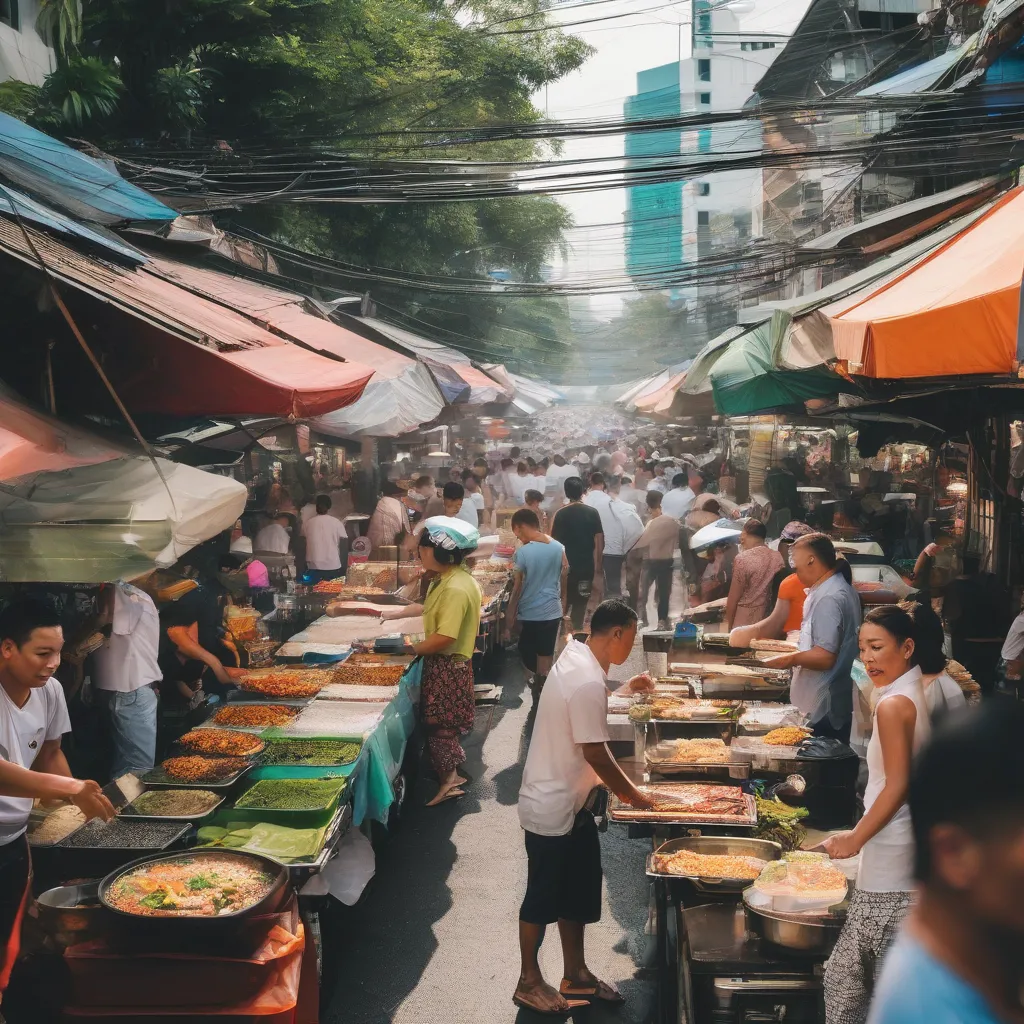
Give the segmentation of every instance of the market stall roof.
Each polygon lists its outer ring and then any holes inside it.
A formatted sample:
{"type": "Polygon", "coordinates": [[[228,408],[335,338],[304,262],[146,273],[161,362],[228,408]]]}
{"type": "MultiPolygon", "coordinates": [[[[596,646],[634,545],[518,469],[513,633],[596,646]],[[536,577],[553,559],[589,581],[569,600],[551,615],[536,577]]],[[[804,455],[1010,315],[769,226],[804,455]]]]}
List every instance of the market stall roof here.
{"type": "Polygon", "coordinates": [[[0,175],[34,195],[84,220],[109,225],[138,221],[172,221],[178,213],[143,190],[125,181],[110,164],[90,157],[4,113],[0,113],[0,175]]]}
{"type": "Polygon", "coordinates": [[[1010,374],[1021,357],[1018,330],[1022,274],[1024,270],[1024,232],[1020,228],[1024,214],[1024,187],[1018,187],[997,201],[984,215],[911,268],[868,295],[830,316],[836,355],[847,363],[851,372],[874,378],[928,378],[955,375],[1010,374]]]}
{"type": "Polygon", "coordinates": [[[0,251],[36,269],[39,253],[52,276],[103,305],[89,309],[108,361],[107,372],[131,411],[182,416],[227,415],[273,415],[302,418],[324,414],[356,401],[375,370],[371,367],[293,345],[229,307],[188,291],[150,271],[148,264],[132,269],[87,256],[28,226],[35,251],[27,244],[21,227],[0,217],[0,251]]]}
{"type": "Polygon", "coordinates": [[[0,577],[7,581],[94,582],[135,577],[156,567],[171,565],[191,548],[229,527],[243,511],[248,493],[240,482],[160,459],[154,461],[135,450],[58,421],[31,407],[5,388],[0,388],[0,577]]]}
{"type": "Polygon", "coordinates": [[[331,358],[354,361],[373,368],[374,374],[357,401],[318,418],[310,425],[322,434],[345,437],[364,435],[383,437],[399,435],[436,419],[444,407],[443,398],[427,368],[418,361],[358,335],[310,310],[316,308],[305,296],[204,267],[163,259],[152,259],[148,270],[201,296],[222,303],[272,330],[276,335],[331,358]]]}
{"type": "Polygon", "coordinates": [[[106,253],[116,256],[134,265],[146,262],[146,254],[125,242],[113,232],[91,227],[41,203],[14,188],[4,187],[0,189],[0,215],[24,219],[49,230],[68,236],[106,253]]]}
{"type": "Polygon", "coordinates": [[[682,370],[671,374],[666,381],[656,388],[635,399],[633,403],[635,410],[639,413],[647,415],[668,412],[672,407],[675,394],[683,384],[686,378],[686,371],[682,370]]]}
{"type": "Polygon", "coordinates": [[[527,415],[533,415],[537,412],[564,400],[563,395],[555,388],[542,382],[513,373],[507,373],[508,378],[515,393],[512,403],[515,408],[527,415]]]}
{"type": "Polygon", "coordinates": [[[430,369],[447,401],[460,405],[481,405],[510,402],[514,396],[506,386],[472,363],[468,356],[452,348],[423,337],[384,320],[374,317],[355,317],[339,310],[334,316],[337,321],[358,331],[360,324],[389,341],[403,351],[418,358],[430,369]]]}

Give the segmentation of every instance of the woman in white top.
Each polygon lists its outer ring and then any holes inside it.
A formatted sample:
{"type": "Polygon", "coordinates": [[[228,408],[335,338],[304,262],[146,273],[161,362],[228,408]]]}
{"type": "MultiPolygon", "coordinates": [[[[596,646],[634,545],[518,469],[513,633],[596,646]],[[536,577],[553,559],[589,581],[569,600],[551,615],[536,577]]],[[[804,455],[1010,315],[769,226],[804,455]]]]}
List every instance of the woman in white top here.
{"type": "Polygon", "coordinates": [[[868,777],[864,816],[852,831],[835,834],[822,844],[833,859],[846,859],[861,853],[860,866],[845,925],[825,970],[824,987],[827,1024],[865,1024],[875,980],[886,952],[912,903],[914,845],[909,807],[906,802],[912,758],[930,734],[929,713],[921,683],[922,673],[915,660],[915,623],[905,610],[893,605],[875,607],[865,615],[859,636],[860,658],[872,682],[873,729],[867,750],[868,777]]]}

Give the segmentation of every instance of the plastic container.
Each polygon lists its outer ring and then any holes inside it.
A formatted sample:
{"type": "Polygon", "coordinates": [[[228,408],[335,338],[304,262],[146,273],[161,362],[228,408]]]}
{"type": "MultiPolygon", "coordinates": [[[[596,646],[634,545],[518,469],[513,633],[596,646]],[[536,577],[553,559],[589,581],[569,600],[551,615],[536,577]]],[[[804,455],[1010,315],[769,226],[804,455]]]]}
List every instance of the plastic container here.
{"type": "MultiPolygon", "coordinates": [[[[280,780],[263,779],[258,782],[242,793],[229,815],[232,821],[249,822],[266,822],[294,828],[318,828],[327,824],[335,814],[340,803],[342,795],[348,788],[347,782],[332,796],[324,803],[318,807],[306,809],[293,809],[238,806],[244,802],[247,795],[256,785],[264,786],[280,780]]],[[[326,776],[339,783],[343,780],[336,776],[326,776]]],[[[320,772],[311,778],[321,779],[326,777],[320,772]]],[[[289,781],[294,781],[296,777],[292,776],[289,781]]]]}
{"type": "MultiPolygon", "coordinates": [[[[270,767],[297,767],[318,769],[327,768],[343,767],[353,764],[358,758],[363,745],[357,740],[340,739],[333,736],[303,736],[279,736],[267,737],[266,746],[260,760],[263,766],[270,767]],[[325,760],[299,763],[293,762],[277,764],[273,761],[275,744],[302,743],[306,742],[325,742],[337,745],[344,744],[359,747],[355,756],[345,761],[334,760],[329,762],[325,760]]],[[[312,777],[323,777],[320,775],[312,777]]]]}

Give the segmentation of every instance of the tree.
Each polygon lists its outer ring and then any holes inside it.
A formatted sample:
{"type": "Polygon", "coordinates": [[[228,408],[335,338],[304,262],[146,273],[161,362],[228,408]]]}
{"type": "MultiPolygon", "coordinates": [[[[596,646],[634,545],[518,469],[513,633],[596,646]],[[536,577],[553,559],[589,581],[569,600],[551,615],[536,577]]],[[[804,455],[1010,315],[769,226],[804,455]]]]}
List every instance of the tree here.
{"type": "Polygon", "coordinates": [[[82,36],[82,16],[80,0],[40,0],[36,26],[41,37],[49,41],[61,59],[68,57],[76,51],[82,36]]]}

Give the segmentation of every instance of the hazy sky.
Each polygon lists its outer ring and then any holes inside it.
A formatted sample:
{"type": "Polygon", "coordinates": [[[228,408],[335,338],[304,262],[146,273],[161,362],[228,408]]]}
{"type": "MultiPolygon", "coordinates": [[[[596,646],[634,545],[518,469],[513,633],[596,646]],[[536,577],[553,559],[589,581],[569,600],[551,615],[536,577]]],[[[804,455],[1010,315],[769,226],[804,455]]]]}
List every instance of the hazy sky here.
{"type": "MultiPolygon", "coordinates": [[[[587,41],[597,51],[579,70],[536,96],[537,104],[556,120],[621,117],[623,100],[636,92],[636,72],[690,56],[690,2],[667,3],[663,0],[611,0],[579,6],[579,0],[574,0],[551,13],[553,18],[587,41]],[[570,27],[570,23],[593,19],[589,24],[570,27]]],[[[573,214],[577,226],[570,234],[572,272],[591,274],[615,273],[623,271],[623,219],[626,197],[623,189],[612,189],[560,197],[573,214]]],[[[623,154],[623,136],[613,135],[594,139],[568,141],[565,148],[565,157],[615,156],[623,154]]],[[[597,298],[594,307],[613,314],[620,307],[618,298],[597,298]]]]}

